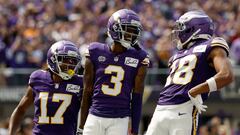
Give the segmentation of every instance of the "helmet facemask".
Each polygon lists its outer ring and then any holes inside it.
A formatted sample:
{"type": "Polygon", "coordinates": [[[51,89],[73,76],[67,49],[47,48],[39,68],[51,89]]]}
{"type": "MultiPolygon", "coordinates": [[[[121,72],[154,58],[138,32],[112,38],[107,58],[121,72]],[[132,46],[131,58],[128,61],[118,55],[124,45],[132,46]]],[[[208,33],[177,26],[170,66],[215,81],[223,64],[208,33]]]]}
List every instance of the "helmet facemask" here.
{"type": "Polygon", "coordinates": [[[74,74],[76,74],[76,73],[81,66],[81,62],[79,61],[81,61],[80,56],[76,55],[77,56],[70,56],[67,54],[57,54],[53,55],[54,58],[52,59],[56,60],[53,62],[56,62],[57,68],[56,67],[57,71],[56,73],[53,69],[52,71],[58,75],[64,80],[68,80],[71,79],[74,74]]]}
{"type": "Polygon", "coordinates": [[[176,21],[176,23],[173,27],[173,29],[171,33],[171,38],[173,45],[177,46],[178,49],[179,47],[178,48],[179,44],[181,44],[181,42],[179,38],[179,33],[184,30],[185,30],[185,25],[182,23],[178,21],[176,21]]]}
{"type": "Polygon", "coordinates": [[[177,49],[180,50],[184,48],[188,47],[188,43],[200,32],[200,29],[197,30],[185,41],[183,43],[179,37],[180,34],[184,34],[182,32],[186,31],[190,31],[193,29],[189,28],[187,30],[185,24],[178,21],[177,21],[172,31],[172,43],[177,46],[177,49]]]}
{"type": "Polygon", "coordinates": [[[142,31],[140,27],[133,25],[129,24],[131,25],[127,24],[121,24],[120,27],[121,30],[120,35],[120,42],[124,47],[124,45],[128,47],[125,48],[128,48],[135,45],[137,42],[138,44],[141,35],[141,31],[142,31]]]}
{"type": "Polygon", "coordinates": [[[119,37],[118,39],[120,40],[115,40],[113,41],[117,41],[121,43],[125,48],[130,49],[128,48],[132,47],[138,43],[141,35],[142,28],[141,26],[137,24],[123,23],[118,23],[113,26],[114,33],[115,32],[117,32],[119,37]]]}

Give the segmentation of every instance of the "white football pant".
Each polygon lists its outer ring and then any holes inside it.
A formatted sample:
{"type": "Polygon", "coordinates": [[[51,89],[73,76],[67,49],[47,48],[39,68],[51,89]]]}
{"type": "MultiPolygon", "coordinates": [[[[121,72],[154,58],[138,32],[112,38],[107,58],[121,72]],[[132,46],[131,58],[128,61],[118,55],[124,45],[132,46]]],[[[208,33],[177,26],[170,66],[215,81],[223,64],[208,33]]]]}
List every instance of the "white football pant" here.
{"type": "Polygon", "coordinates": [[[176,105],[157,105],[157,106],[154,113],[145,135],[197,135],[198,117],[197,109],[196,109],[190,101],[189,101],[182,104],[176,105]]]}
{"type": "Polygon", "coordinates": [[[129,117],[119,118],[106,118],[100,117],[90,114],[89,114],[87,118],[86,122],[84,126],[83,135],[127,135],[128,133],[128,129],[129,117]]]}

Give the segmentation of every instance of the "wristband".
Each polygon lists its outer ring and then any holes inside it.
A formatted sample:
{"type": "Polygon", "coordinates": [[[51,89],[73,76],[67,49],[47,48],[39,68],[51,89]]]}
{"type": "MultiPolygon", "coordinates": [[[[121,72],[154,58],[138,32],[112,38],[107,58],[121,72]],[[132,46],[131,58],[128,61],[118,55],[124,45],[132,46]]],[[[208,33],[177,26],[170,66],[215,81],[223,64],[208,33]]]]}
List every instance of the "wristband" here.
{"type": "Polygon", "coordinates": [[[83,133],[83,129],[77,128],[77,130],[76,135],[82,135],[83,133]]]}
{"type": "Polygon", "coordinates": [[[216,91],[217,91],[217,85],[214,77],[212,77],[207,80],[206,81],[209,87],[209,93],[216,91]]]}

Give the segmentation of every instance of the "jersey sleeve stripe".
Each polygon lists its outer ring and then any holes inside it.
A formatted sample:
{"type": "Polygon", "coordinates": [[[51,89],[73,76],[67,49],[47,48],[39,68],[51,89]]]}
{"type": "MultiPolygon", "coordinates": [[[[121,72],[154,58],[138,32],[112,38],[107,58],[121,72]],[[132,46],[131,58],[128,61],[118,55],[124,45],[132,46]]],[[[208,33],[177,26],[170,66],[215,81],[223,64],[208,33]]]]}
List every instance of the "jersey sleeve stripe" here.
{"type": "Polygon", "coordinates": [[[224,48],[227,53],[227,55],[229,55],[229,51],[230,51],[228,46],[227,46],[223,44],[217,43],[211,44],[212,47],[217,47],[218,46],[224,48]]]}
{"type": "Polygon", "coordinates": [[[212,43],[211,46],[213,46],[218,45],[223,46],[229,49],[229,46],[225,44],[219,43],[212,43]]]}
{"type": "Polygon", "coordinates": [[[150,61],[148,57],[147,57],[140,63],[143,65],[148,67],[150,63],[150,61]]]}

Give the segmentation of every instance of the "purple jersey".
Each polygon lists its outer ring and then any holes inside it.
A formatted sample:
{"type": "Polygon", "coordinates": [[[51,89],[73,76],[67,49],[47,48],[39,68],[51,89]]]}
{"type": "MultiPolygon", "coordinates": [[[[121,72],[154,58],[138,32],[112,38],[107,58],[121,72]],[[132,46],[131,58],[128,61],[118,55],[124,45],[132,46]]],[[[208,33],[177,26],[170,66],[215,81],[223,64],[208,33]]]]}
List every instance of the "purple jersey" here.
{"type": "MultiPolygon", "coordinates": [[[[216,72],[214,68],[209,65],[209,61],[207,59],[213,47],[221,47],[225,49],[227,53],[229,52],[229,48],[224,39],[220,38],[215,38],[204,42],[199,42],[194,45],[188,49],[179,51],[170,59],[169,64],[170,69],[170,73],[167,79],[165,86],[160,93],[160,96],[158,102],[159,105],[169,105],[180,104],[190,100],[188,96],[188,91],[192,88],[199,84],[204,82],[208,79],[216,74],[216,72]]],[[[204,100],[206,100],[208,96],[208,93],[204,93],[206,94],[202,94],[203,101],[204,100]]]]}
{"type": "Polygon", "coordinates": [[[34,113],[34,123],[33,134],[36,135],[75,135],[77,127],[78,113],[79,112],[82,93],[83,84],[82,83],[82,77],[77,75],[73,76],[70,80],[62,82],[58,84],[54,83],[52,79],[51,74],[47,69],[47,71],[43,70],[37,70],[31,74],[29,81],[29,85],[30,85],[33,91],[35,112],[34,113]]]}
{"type": "Polygon", "coordinates": [[[89,47],[89,52],[88,56],[94,66],[95,73],[94,88],[92,100],[92,104],[89,110],[91,114],[102,117],[114,118],[121,117],[130,116],[130,108],[131,92],[134,87],[135,77],[137,73],[139,67],[146,64],[148,60],[148,57],[146,52],[142,50],[137,50],[132,48],[121,54],[115,54],[110,51],[110,46],[106,44],[96,43],[92,43],[89,47]]]}

